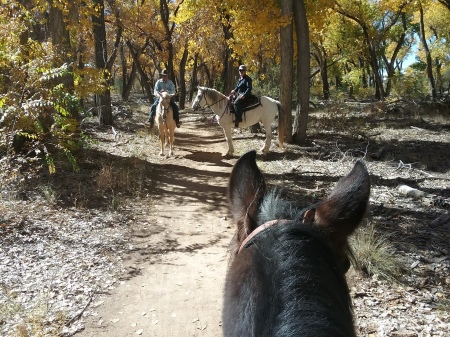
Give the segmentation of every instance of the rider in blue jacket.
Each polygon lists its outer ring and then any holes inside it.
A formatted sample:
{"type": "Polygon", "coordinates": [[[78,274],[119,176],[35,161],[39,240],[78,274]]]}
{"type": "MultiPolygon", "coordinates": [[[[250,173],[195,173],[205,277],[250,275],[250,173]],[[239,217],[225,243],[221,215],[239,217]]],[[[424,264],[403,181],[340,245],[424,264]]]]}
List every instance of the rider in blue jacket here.
{"type": "Polygon", "coordinates": [[[252,89],[252,80],[246,73],[246,65],[240,65],[238,69],[239,71],[240,77],[235,88],[230,92],[233,94],[237,93],[237,97],[234,102],[234,105],[236,118],[235,122],[242,122],[242,112],[244,104],[246,99],[250,97],[252,89]]]}
{"type": "MultiPolygon", "coordinates": [[[[156,108],[159,102],[159,97],[158,93],[166,91],[170,94],[175,94],[175,86],[173,82],[168,78],[168,74],[167,70],[163,70],[161,73],[162,78],[158,80],[155,84],[154,92],[155,100],[150,109],[149,119],[148,117],[147,123],[150,123],[150,127],[153,127],[154,123],[154,119],[156,108]]],[[[173,112],[173,116],[175,121],[178,128],[180,127],[179,114],[179,109],[175,101],[173,96],[170,100],[170,104],[172,108],[173,112]]]]}

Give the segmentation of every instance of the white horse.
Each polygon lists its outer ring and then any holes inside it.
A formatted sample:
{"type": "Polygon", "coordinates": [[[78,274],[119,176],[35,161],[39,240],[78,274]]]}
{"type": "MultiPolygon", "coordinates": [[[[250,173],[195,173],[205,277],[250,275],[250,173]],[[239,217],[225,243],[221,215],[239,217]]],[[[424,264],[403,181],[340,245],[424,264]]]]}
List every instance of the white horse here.
{"type": "MultiPolygon", "coordinates": [[[[234,150],[232,139],[232,129],[235,124],[234,119],[234,115],[230,111],[230,103],[229,98],[216,90],[211,88],[199,87],[197,96],[193,102],[192,107],[195,111],[201,108],[209,107],[216,114],[216,118],[219,124],[223,128],[228,145],[228,155],[233,154],[234,150]]],[[[261,150],[262,154],[267,154],[270,150],[272,135],[271,125],[281,108],[281,103],[278,101],[266,96],[261,96],[261,104],[251,110],[246,111],[243,115],[243,121],[238,124],[239,128],[243,128],[248,127],[261,121],[265,129],[266,135],[265,143],[261,150]]],[[[279,147],[284,149],[283,140],[279,138],[279,147]]]]}
{"type": "Polygon", "coordinates": [[[170,104],[170,98],[175,95],[167,92],[159,92],[159,102],[156,109],[156,125],[159,130],[160,146],[160,151],[159,155],[164,156],[164,147],[167,143],[169,147],[169,156],[173,154],[174,142],[174,132],[176,125],[173,115],[173,110],[170,104]]]}

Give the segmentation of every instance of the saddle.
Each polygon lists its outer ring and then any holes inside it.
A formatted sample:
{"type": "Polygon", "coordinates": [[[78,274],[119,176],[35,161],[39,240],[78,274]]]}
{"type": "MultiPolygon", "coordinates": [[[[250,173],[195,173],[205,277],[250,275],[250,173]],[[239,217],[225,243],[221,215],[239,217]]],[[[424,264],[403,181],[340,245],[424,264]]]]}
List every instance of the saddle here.
{"type": "MultiPolygon", "coordinates": [[[[261,101],[260,96],[259,96],[252,95],[244,99],[243,103],[243,108],[242,112],[245,113],[245,112],[253,109],[260,105],[261,105],[261,101]]],[[[234,104],[231,104],[230,107],[230,111],[231,113],[235,113],[234,106],[234,104]]]]}
{"type": "MultiPolygon", "coordinates": [[[[251,110],[262,104],[261,103],[260,96],[250,95],[250,96],[246,98],[243,100],[242,115],[243,119],[245,116],[245,112],[251,110]]],[[[235,113],[234,104],[230,104],[230,112],[234,114],[235,113]]],[[[238,127],[239,123],[235,121],[235,127],[238,127]]]]}

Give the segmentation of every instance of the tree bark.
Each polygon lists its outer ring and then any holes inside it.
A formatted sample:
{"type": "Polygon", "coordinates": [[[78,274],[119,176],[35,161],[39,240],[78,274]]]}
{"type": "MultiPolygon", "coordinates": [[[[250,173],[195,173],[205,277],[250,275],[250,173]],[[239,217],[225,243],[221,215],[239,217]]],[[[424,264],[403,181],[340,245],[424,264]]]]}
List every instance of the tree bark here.
{"type": "Polygon", "coordinates": [[[424,24],[424,20],[423,9],[421,3],[419,4],[420,24],[420,39],[426,55],[427,73],[430,91],[430,96],[432,100],[436,100],[438,98],[437,97],[434,78],[433,73],[433,67],[431,55],[428,46],[426,39],[425,29],[424,24]]]}
{"type": "Polygon", "coordinates": [[[386,54],[382,56],[386,65],[387,71],[387,81],[385,93],[386,97],[390,96],[392,85],[392,79],[395,74],[395,66],[397,57],[399,52],[403,45],[405,40],[407,27],[406,20],[406,13],[401,13],[402,20],[402,24],[403,30],[400,34],[399,40],[398,40],[394,51],[390,60],[387,60],[386,54]]]}
{"type": "Polygon", "coordinates": [[[111,97],[108,84],[109,82],[109,77],[106,68],[107,56],[106,33],[104,13],[104,0],[94,0],[94,4],[98,10],[96,15],[92,15],[94,41],[95,55],[95,63],[97,68],[102,70],[105,82],[105,89],[101,94],[97,95],[97,99],[96,101],[99,120],[100,124],[109,125],[113,124],[111,105],[111,97]]]}
{"type": "Polygon", "coordinates": [[[280,29],[280,61],[281,65],[280,84],[280,100],[282,107],[279,117],[278,134],[279,144],[283,144],[283,142],[292,143],[293,139],[292,132],[292,106],[293,70],[293,26],[292,22],[293,8],[293,0],[281,0],[281,6],[282,16],[290,17],[290,23],[280,29]]]}
{"type": "Polygon", "coordinates": [[[309,32],[309,28],[307,20],[305,4],[303,0],[294,1],[294,19],[297,38],[297,93],[298,101],[296,114],[294,124],[294,142],[301,144],[305,143],[309,111],[310,83],[310,53],[309,32]]]}
{"type": "MultiPolygon", "coordinates": [[[[166,0],[160,0],[160,13],[163,24],[165,29],[166,36],[168,55],[167,65],[168,77],[176,82],[175,80],[174,65],[174,48],[172,39],[174,30],[176,26],[174,22],[170,22],[170,11],[168,3],[172,1],[166,0]]],[[[174,10],[173,15],[176,16],[181,4],[184,2],[182,0],[174,10]]]]}
{"type": "Polygon", "coordinates": [[[133,59],[134,64],[136,65],[136,69],[139,74],[141,78],[141,83],[143,84],[145,92],[148,97],[150,101],[153,101],[153,88],[151,88],[149,79],[142,67],[139,61],[139,56],[141,52],[145,49],[148,43],[146,43],[142,50],[136,51],[135,51],[133,46],[129,39],[126,43],[130,51],[130,53],[133,59]]]}
{"type": "MultiPolygon", "coordinates": [[[[74,91],[74,81],[72,73],[72,68],[73,60],[69,57],[71,49],[70,42],[70,37],[66,22],[64,20],[64,16],[62,10],[54,6],[52,0],[50,0],[49,3],[50,7],[48,25],[49,23],[49,29],[51,33],[51,37],[52,43],[55,47],[61,57],[61,62],[55,66],[61,66],[64,62],[69,64],[70,70],[67,75],[62,77],[61,81],[68,92],[73,93],[74,91]]],[[[73,117],[77,117],[78,113],[75,111],[71,111],[73,117]]]]}
{"type": "Polygon", "coordinates": [[[313,43],[312,45],[315,51],[314,56],[319,66],[321,79],[322,81],[322,85],[323,99],[325,100],[329,100],[330,98],[330,92],[329,85],[327,68],[328,66],[326,50],[325,49],[321,44],[317,43],[313,43]]]}
{"type": "Polygon", "coordinates": [[[192,102],[193,96],[196,90],[197,90],[198,82],[197,76],[198,62],[198,54],[197,52],[194,56],[194,61],[192,75],[190,87],[189,101],[192,102]]]}
{"type": "Polygon", "coordinates": [[[225,95],[228,95],[235,85],[235,68],[233,64],[232,54],[232,50],[228,45],[227,41],[233,38],[233,33],[232,35],[230,23],[224,24],[224,22],[228,22],[229,18],[229,15],[224,15],[223,19],[221,20],[222,24],[223,34],[224,32],[225,46],[224,60],[223,62],[224,66],[222,78],[223,78],[224,82],[222,90],[225,95]]]}
{"type": "Polygon", "coordinates": [[[180,63],[180,67],[179,94],[179,106],[180,110],[185,108],[186,94],[186,87],[185,76],[186,66],[188,55],[188,44],[186,41],[184,48],[184,50],[182,58],[180,63]]]}
{"type": "Polygon", "coordinates": [[[129,76],[128,77],[127,70],[127,65],[126,58],[124,54],[124,49],[122,44],[121,49],[122,71],[122,84],[123,82],[122,91],[122,98],[124,101],[128,101],[134,82],[136,78],[136,72],[137,66],[135,62],[133,60],[132,68],[131,68],[129,76]]]}

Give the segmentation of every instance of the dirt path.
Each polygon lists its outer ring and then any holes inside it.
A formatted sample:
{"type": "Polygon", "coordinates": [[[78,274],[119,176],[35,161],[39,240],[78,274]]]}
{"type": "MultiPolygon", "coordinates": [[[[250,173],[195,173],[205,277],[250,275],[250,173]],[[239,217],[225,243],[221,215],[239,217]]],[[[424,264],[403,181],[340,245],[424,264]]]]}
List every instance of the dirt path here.
{"type": "MultiPolygon", "coordinates": [[[[227,249],[234,231],[228,219],[226,190],[229,174],[236,159],[224,160],[221,153],[226,151],[221,128],[187,121],[176,132],[175,157],[157,159],[153,173],[152,190],[147,197],[142,199],[142,207],[134,207],[141,210],[132,226],[135,250],[125,263],[126,271],[122,280],[111,296],[94,299],[90,315],[86,319],[86,329],[76,337],[111,336],[221,336],[221,315],[222,291],[228,259],[227,249]]],[[[156,156],[159,149],[155,146],[150,148],[151,156],[156,156]]]]}

